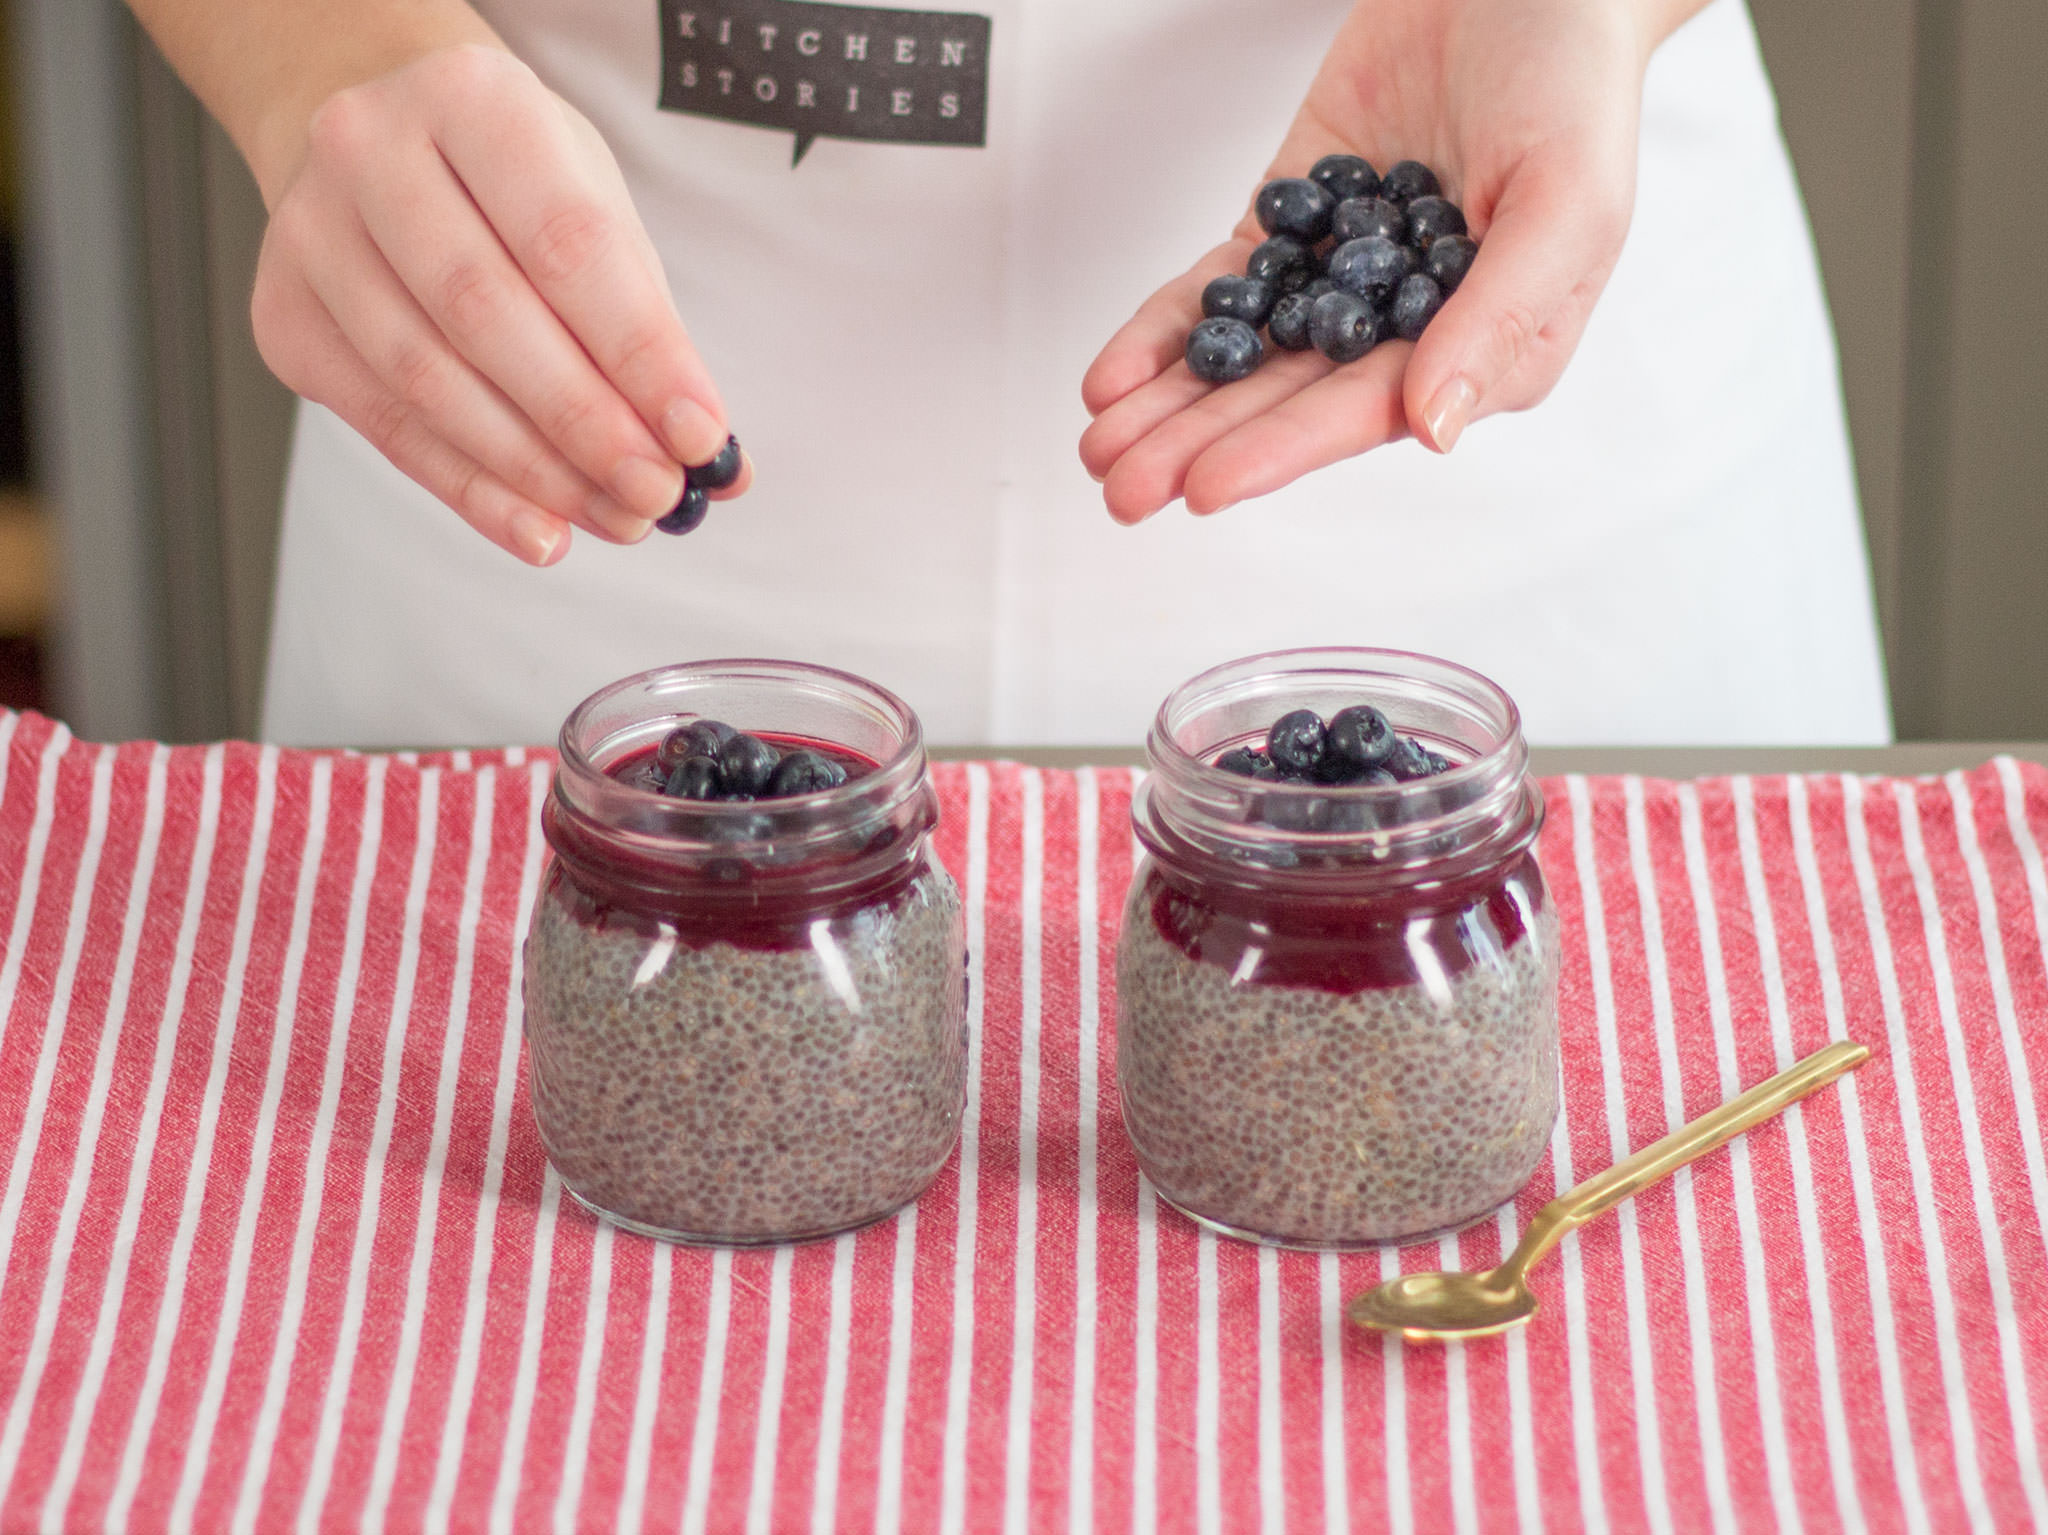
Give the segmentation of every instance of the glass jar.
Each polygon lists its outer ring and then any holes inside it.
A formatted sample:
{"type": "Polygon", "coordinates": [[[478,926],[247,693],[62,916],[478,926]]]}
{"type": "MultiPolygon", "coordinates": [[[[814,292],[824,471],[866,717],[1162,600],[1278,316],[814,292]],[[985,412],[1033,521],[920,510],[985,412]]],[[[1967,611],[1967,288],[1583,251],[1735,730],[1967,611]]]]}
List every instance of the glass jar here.
{"type": "Polygon", "coordinates": [[[588,698],[567,718],[543,826],[552,855],[525,948],[525,1024],[533,1106],[546,1151],[570,1193],[598,1214],[645,1234],[678,1241],[753,1244],[820,1238],[882,1218],[918,1197],[946,1160],[959,1134],[965,1094],[965,925],[957,888],[929,847],[937,810],[917,716],[892,694],[848,674],[784,661],[733,660],[673,666],[619,681],[588,698]],[[786,746],[823,747],[856,765],[842,785],[806,795],[733,802],[684,800],[659,793],[647,763],[671,729],[712,718],[786,746]]]}
{"type": "Polygon", "coordinates": [[[1200,674],[1166,699],[1147,738],[1150,770],[1133,799],[1133,828],[1147,851],[1134,874],[1118,951],[1118,1071],[1125,1122],[1142,1168],[1163,1198],[1197,1221],[1229,1235],[1300,1247],[1341,1249],[1438,1235],[1479,1218],[1518,1191],[1543,1153],[1558,1111],[1557,928],[1533,850],[1543,811],[1512,700],[1484,677],[1443,660],[1397,651],[1323,648],[1255,656],[1200,674]],[[1227,748],[1260,744],[1277,717],[1303,707],[1324,715],[1368,703],[1452,765],[1434,776],[1382,786],[1325,786],[1246,778],[1212,765],[1227,748]]]}

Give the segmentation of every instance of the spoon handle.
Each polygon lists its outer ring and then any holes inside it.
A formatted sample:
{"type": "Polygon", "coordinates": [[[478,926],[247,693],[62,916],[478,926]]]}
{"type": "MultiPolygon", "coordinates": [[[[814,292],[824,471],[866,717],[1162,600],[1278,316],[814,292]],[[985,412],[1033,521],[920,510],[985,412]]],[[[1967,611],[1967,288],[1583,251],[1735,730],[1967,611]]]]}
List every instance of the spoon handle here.
{"type": "Polygon", "coordinates": [[[1745,1131],[1766,1120],[1870,1058],[1868,1046],[1850,1040],[1833,1043],[1585,1181],[1545,1205],[1532,1220],[1517,1247],[1499,1271],[1502,1277],[1524,1275],[1564,1234],[1618,1204],[1745,1131]]]}

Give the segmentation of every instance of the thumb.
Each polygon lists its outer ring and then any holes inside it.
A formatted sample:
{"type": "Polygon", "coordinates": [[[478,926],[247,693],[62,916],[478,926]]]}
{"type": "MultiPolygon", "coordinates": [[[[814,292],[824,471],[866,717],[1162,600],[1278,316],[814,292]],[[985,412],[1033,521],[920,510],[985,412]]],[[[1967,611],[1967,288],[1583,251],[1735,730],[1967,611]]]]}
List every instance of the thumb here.
{"type": "Polygon", "coordinates": [[[1604,183],[1595,169],[1554,164],[1537,173],[1517,173],[1497,205],[1469,273],[1420,338],[1404,375],[1404,405],[1411,431],[1439,453],[1448,453],[1464,429],[1478,414],[1533,405],[1554,385],[1616,260],[1627,228],[1632,187],[1625,172],[1618,208],[1591,191],[1604,183]]]}

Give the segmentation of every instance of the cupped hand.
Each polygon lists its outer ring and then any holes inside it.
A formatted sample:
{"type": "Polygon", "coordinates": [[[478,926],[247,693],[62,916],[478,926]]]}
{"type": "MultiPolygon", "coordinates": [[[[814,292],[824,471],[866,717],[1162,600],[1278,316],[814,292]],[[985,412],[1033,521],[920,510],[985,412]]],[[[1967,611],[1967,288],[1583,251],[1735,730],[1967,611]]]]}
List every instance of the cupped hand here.
{"type": "Polygon", "coordinates": [[[1267,175],[1302,176],[1325,153],[1358,153],[1383,173],[1395,160],[1420,160],[1436,171],[1481,243],[1473,267],[1418,342],[1390,341],[1348,366],[1269,347],[1266,361],[1246,379],[1216,387],[1194,378],[1181,356],[1207,281],[1242,266],[1263,233],[1248,209],[1231,238],[1148,299],[1094,360],[1082,388],[1093,421],[1082,436],[1081,455],[1117,520],[1136,523],[1178,498],[1203,515],[1278,489],[1310,471],[1409,434],[1446,453],[1476,416],[1533,406],[1555,385],[1619,254],[1632,211],[1641,89],[1650,52],[1693,6],[1669,0],[1360,0],[1342,25],[1267,175]]]}
{"type": "MultiPolygon", "coordinates": [[[[727,437],[723,405],[675,310],[659,263],[612,156],[593,127],[502,48],[470,44],[437,50],[328,98],[309,120],[303,161],[274,203],[258,266],[252,310],[258,348],[283,383],[333,410],[488,539],[533,564],[550,564],[567,551],[570,524],[616,542],[635,542],[679,499],[685,465],[709,461],[727,437]]],[[[746,471],[721,497],[746,489],[746,471]]]]}

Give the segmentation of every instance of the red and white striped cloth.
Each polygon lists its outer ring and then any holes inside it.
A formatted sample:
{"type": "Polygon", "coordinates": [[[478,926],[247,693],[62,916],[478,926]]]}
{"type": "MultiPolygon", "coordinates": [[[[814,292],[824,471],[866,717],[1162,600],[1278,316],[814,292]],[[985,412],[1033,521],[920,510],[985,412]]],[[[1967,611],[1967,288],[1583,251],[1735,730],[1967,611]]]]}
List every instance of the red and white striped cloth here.
{"type": "Polygon", "coordinates": [[[1114,1093],[1113,948],[1131,855],[1128,772],[940,766],[941,853],[967,893],[976,984],[973,1089],[961,1152],[913,1212],[834,1243],[740,1254],[667,1248],[595,1223],[561,1195],[532,1130],[519,1054],[517,943],[544,852],[535,825],[549,760],[519,751],[410,760],[255,749],[85,745],[36,715],[0,718],[0,1529],[1184,1530],[2048,1529],[2048,1230],[2038,1058],[2048,1043],[2048,772],[2006,761],[1948,778],[1553,782],[1542,858],[1563,919],[1566,1121],[1518,1209],[1441,1243],[1386,1256],[1313,1257],[1216,1241],[1156,1204],[1122,1138],[1114,1093]],[[1550,1194],[1835,1036],[1877,1047],[1865,1070],[1571,1238],[1536,1276],[1544,1314],[1518,1335],[1449,1349],[1406,1347],[1339,1326],[1339,1301],[1393,1267],[1485,1264],[1550,1194]]]}

